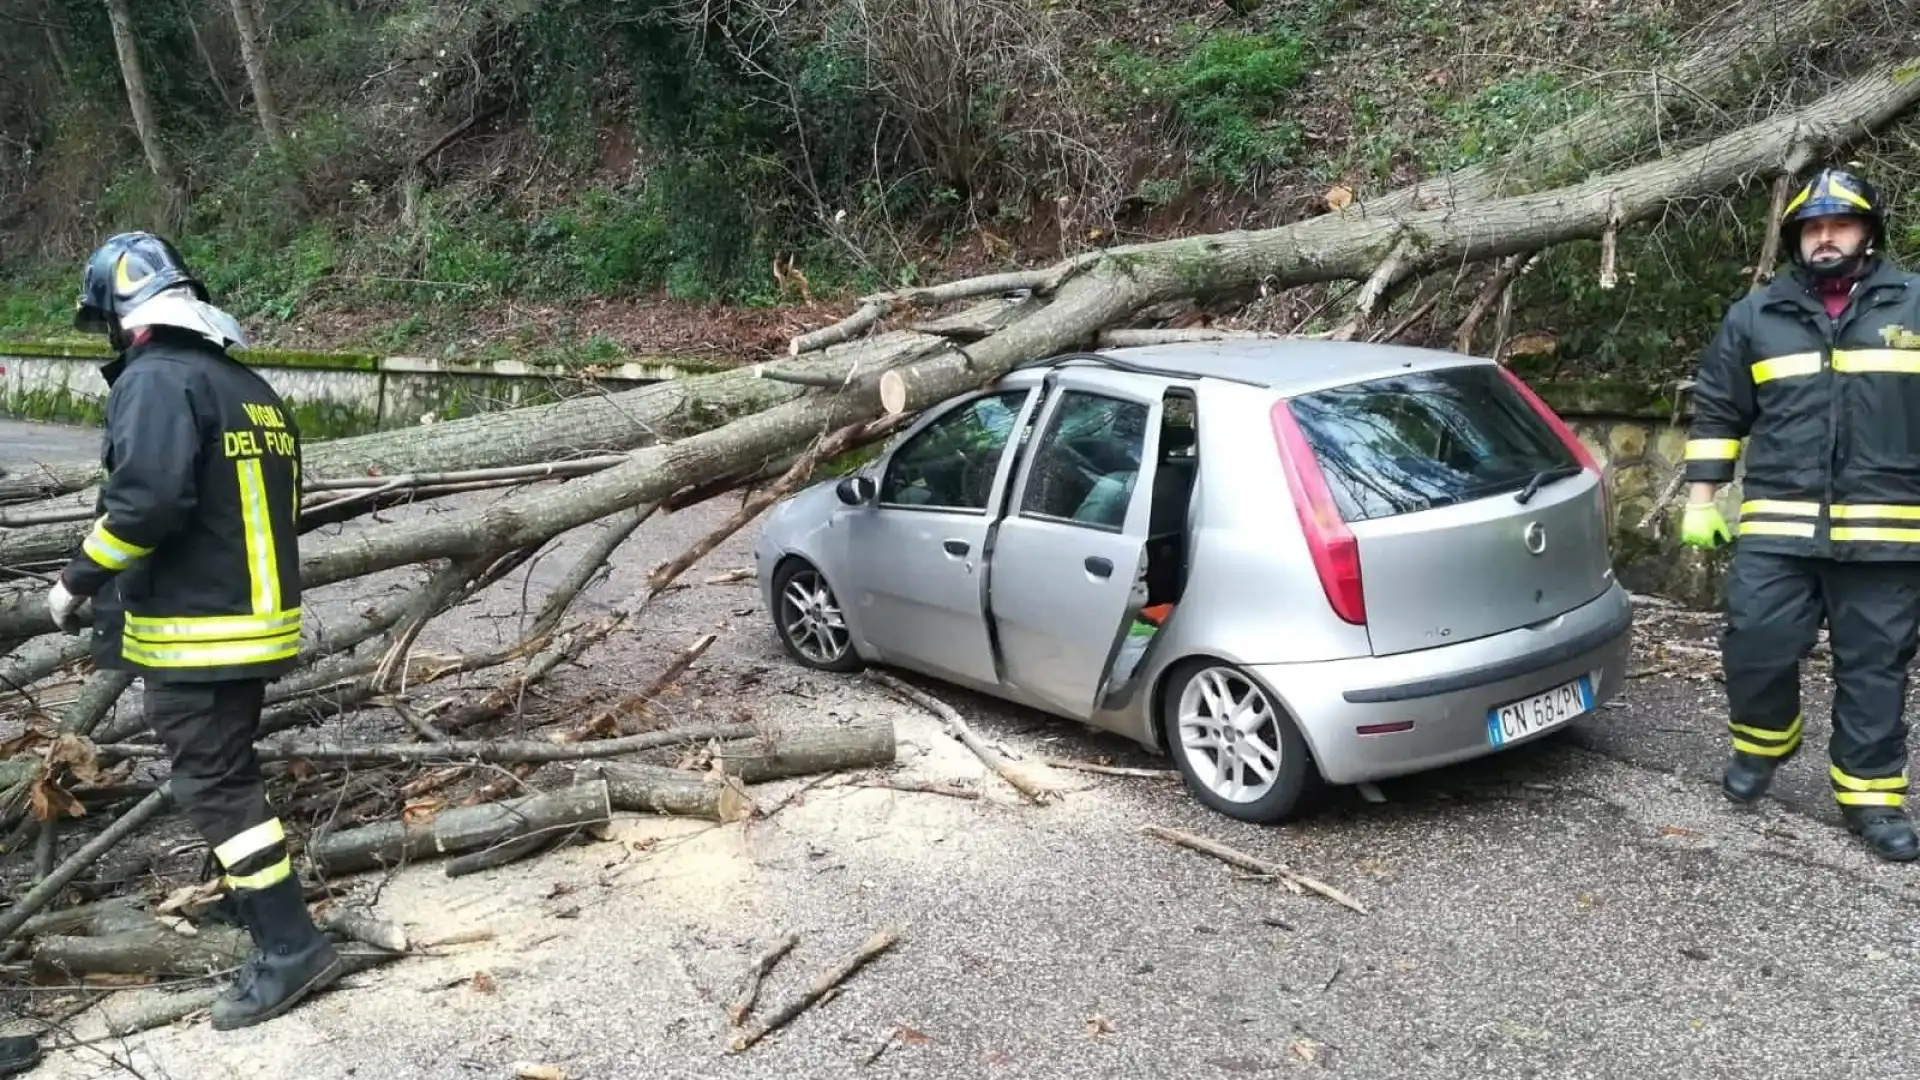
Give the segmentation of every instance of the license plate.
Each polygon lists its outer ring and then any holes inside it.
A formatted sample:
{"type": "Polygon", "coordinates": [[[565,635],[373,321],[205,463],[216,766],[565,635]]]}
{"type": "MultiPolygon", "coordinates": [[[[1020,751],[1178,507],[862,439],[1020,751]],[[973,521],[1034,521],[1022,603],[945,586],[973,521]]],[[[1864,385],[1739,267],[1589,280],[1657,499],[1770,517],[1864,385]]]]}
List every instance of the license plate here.
{"type": "Polygon", "coordinates": [[[1487,721],[1489,743],[1498,747],[1561,724],[1590,710],[1593,702],[1592,682],[1586,675],[1536,695],[1489,710],[1487,721]]]}

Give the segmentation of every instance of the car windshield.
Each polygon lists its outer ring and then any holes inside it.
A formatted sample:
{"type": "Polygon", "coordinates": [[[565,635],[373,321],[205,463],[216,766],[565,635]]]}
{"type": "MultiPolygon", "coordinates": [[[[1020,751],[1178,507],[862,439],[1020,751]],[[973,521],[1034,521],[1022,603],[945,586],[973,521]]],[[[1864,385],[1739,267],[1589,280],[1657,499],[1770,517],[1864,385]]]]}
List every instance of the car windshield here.
{"type": "Polygon", "coordinates": [[[1353,522],[1437,508],[1523,488],[1538,472],[1578,465],[1553,431],[1492,365],[1481,364],[1402,374],[1306,394],[1291,400],[1289,407],[1314,451],[1342,517],[1353,522]]]}

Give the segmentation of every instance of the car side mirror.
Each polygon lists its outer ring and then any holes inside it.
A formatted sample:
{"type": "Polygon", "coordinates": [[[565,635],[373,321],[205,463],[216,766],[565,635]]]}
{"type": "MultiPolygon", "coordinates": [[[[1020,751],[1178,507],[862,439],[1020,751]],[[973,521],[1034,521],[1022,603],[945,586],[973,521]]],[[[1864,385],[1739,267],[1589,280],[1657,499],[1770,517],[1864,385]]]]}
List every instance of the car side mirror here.
{"type": "Polygon", "coordinates": [[[853,506],[861,505],[872,499],[877,490],[877,486],[871,478],[863,475],[849,475],[841,479],[836,486],[836,492],[839,499],[844,505],[853,506]]]}

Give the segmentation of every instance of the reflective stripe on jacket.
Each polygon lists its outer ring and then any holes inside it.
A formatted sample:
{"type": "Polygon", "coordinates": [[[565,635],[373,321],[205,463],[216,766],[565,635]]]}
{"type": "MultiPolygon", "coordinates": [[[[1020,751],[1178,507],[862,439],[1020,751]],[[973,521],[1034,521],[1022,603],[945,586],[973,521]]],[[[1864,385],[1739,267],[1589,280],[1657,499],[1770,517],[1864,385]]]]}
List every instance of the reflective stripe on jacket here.
{"type": "Polygon", "coordinates": [[[106,473],[93,527],[62,574],[72,592],[95,597],[94,656],[97,664],[172,682],[272,677],[291,669],[300,647],[302,622],[298,545],[300,438],[291,412],[262,377],[202,340],[168,336],[135,347],[102,368],[109,390],[103,460],[106,473]]]}
{"type": "Polygon", "coordinates": [[[1855,286],[1850,303],[1837,320],[1829,318],[1819,297],[1792,271],[1735,303],[1703,356],[1694,390],[1694,416],[1686,446],[1685,481],[1733,481],[1738,458],[1744,495],[1735,532],[1744,547],[1781,553],[1864,560],[1920,560],[1920,278],[1883,259],[1855,286]]]}

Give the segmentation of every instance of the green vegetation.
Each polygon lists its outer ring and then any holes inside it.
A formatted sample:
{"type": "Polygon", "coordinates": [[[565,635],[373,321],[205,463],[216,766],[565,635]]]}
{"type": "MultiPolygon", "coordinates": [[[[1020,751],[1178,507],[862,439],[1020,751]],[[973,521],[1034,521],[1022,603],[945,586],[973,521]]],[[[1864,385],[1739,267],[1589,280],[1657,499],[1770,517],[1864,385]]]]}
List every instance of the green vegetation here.
{"type": "MultiPolygon", "coordinates": [[[[135,130],[103,0],[28,0],[29,21],[1,41],[0,141],[0,338],[66,339],[80,259],[111,230],[164,227],[263,345],[593,367],[664,353],[702,368],[781,340],[800,320],[760,317],[771,308],[1042,260],[1112,241],[1279,223],[1322,211],[1331,192],[1365,195],[1490,157],[1598,101],[1672,52],[1713,5],[1643,1],[1536,9],[1458,0],[1270,0],[1205,9],[1158,0],[738,0],[327,0],[268,6],[267,74],[284,140],[271,139],[257,118],[228,0],[132,4],[132,24],[160,142],[187,195],[175,213],[135,130]]],[[[1543,375],[1662,380],[1685,368],[1746,279],[1764,229],[1765,191],[1754,189],[1723,205],[1688,207],[1619,239],[1617,288],[1600,289],[1597,243],[1550,250],[1517,285],[1510,335],[1552,348],[1520,359],[1543,375]]],[[[1407,339],[1448,341],[1477,285],[1469,276],[1407,339]]],[[[1862,152],[1893,184],[1915,153],[1898,139],[1862,152]]],[[[1920,220],[1899,226],[1900,254],[1920,256],[1920,220]]]]}

